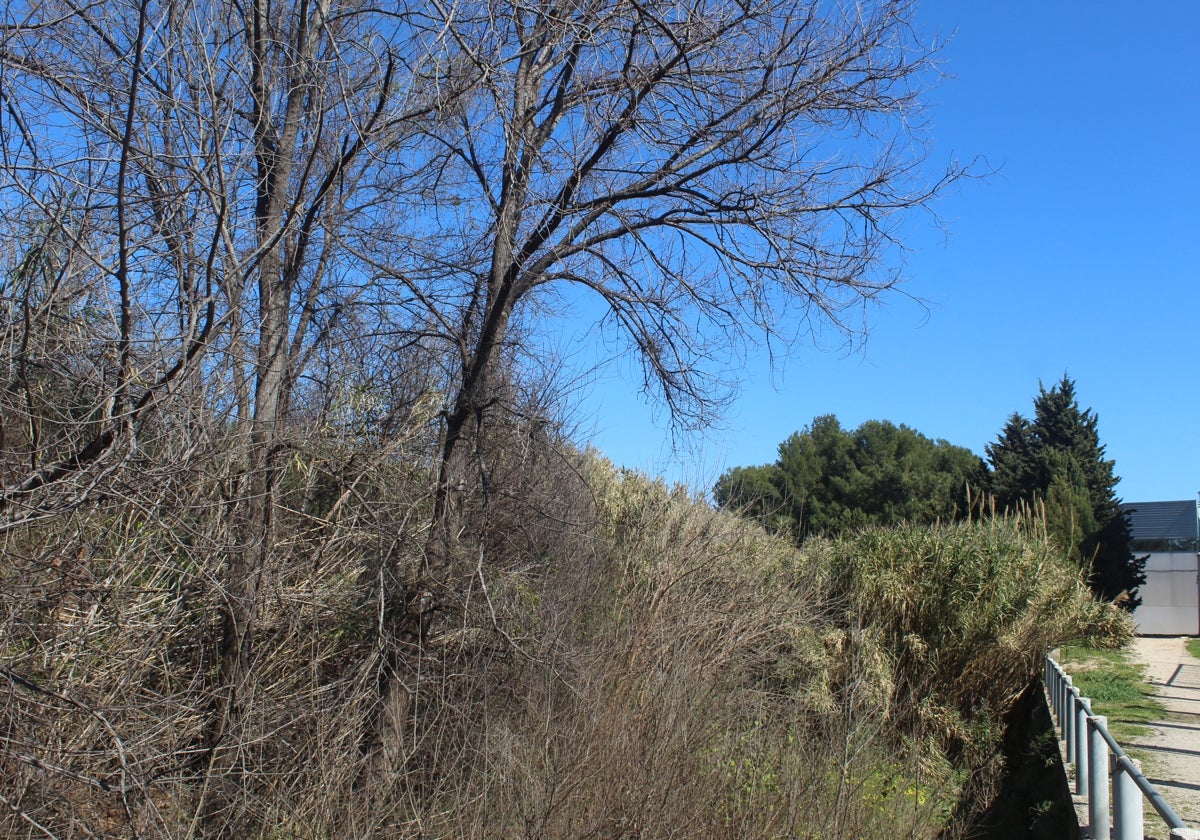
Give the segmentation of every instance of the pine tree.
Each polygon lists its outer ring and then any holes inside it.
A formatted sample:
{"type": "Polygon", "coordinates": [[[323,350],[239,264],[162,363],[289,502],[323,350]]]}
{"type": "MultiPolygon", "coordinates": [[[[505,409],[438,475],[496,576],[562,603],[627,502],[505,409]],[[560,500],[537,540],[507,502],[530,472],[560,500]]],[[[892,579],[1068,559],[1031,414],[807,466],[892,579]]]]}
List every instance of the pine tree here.
{"type": "Polygon", "coordinates": [[[992,468],[991,491],[999,505],[1010,510],[1023,502],[1045,506],[1048,530],[1069,553],[1090,569],[1089,582],[1097,596],[1110,600],[1124,595],[1123,604],[1131,610],[1141,603],[1136,591],[1145,580],[1144,559],[1135,557],[1130,550],[1131,533],[1115,492],[1114,460],[1105,458],[1105,447],[1100,443],[1097,414],[1090,409],[1080,409],[1073,381],[1065,374],[1061,381],[1048,390],[1042,385],[1034,402],[1034,418],[1031,422],[1018,414],[1011,415],[996,442],[985,447],[992,468]]]}
{"type": "Polygon", "coordinates": [[[979,490],[986,478],[986,466],[976,454],[942,440],[932,440],[909,427],[885,421],[866,421],[854,430],[843,429],[834,415],[817,416],[809,427],[792,435],[779,446],[779,458],[774,464],[729,470],[717,483],[714,493],[718,504],[750,515],[774,530],[790,532],[800,540],[811,534],[835,534],[872,525],[895,525],[902,522],[929,523],[965,518],[969,510],[971,489],[979,490]]]}

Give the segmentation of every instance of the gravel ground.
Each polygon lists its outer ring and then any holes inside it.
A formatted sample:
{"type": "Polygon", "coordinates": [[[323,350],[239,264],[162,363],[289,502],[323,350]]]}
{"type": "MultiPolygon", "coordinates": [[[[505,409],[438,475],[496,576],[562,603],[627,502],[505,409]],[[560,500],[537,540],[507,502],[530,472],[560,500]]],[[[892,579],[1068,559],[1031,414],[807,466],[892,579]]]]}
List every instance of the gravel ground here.
{"type": "Polygon", "coordinates": [[[1135,739],[1122,746],[1146,756],[1144,772],[1175,811],[1194,828],[1200,827],[1200,661],[1187,652],[1184,638],[1158,637],[1140,637],[1134,641],[1133,652],[1146,664],[1148,680],[1156,688],[1159,698],[1167,708],[1165,719],[1151,726],[1153,733],[1135,739]]]}

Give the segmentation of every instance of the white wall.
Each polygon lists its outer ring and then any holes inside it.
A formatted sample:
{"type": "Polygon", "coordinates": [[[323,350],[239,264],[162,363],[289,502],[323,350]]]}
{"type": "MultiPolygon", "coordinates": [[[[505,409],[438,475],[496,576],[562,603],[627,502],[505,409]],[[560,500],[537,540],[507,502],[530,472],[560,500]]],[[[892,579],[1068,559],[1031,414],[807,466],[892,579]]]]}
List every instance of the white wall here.
{"type": "Polygon", "coordinates": [[[1157,552],[1149,555],[1146,565],[1146,582],[1140,589],[1142,603],[1132,614],[1140,635],[1200,635],[1200,556],[1192,552],[1157,552]]]}

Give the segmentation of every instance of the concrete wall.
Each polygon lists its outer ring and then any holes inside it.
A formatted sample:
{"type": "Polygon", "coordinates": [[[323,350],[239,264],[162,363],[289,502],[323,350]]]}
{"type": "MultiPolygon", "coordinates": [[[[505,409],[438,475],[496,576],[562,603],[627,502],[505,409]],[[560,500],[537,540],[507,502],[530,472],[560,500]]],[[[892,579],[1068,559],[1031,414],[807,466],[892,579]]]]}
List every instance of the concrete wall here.
{"type": "Polygon", "coordinates": [[[1192,552],[1157,552],[1150,554],[1146,564],[1146,583],[1139,589],[1143,604],[1132,614],[1140,635],[1200,635],[1200,556],[1192,552]]]}

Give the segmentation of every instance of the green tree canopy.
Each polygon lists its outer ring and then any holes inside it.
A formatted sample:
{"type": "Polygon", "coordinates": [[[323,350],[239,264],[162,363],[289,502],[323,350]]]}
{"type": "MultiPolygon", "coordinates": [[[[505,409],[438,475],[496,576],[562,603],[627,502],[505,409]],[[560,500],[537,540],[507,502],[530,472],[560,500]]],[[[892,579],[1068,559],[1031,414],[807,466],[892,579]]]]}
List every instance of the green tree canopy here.
{"type": "Polygon", "coordinates": [[[765,466],[735,468],[722,475],[713,492],[719,505],[742,510],[775,530],[790,529],[799,539],[813,533],[830,534],[871,525],[893,525],[901,522],[926,523],[962,518],[968,510],[968,487],[983,487],[986,481],[986,465],[975,453],[942,440],[933,440],[908,427],[885,421],[869,420],[853,431],[843,429],[835,416],[824,414],[780,444],[777,462],[765,466]]]}
{"type": "Polygon", "coordinates": [[[1066,375],[1050,389],[1040,385],[1031,421],[1014,412],[996,441],[985,448],[992,468],[990,490],[1000,507],[1011,509],[1023,503],[1044,505],[1048,530],[1061,546],[1089,570],[1091,587],[1097,595],[1108,600],[1126,594],[1125,606],[1133,610],[1140,602],[1136,591],[1144,581],[1143,562],[1130,552],[1131,532],[1115,492],[1114,461],[1105,457],[1105,447],[1100,443],[1097,414],[1079,406],[1074,382],[1066,375]]]}

